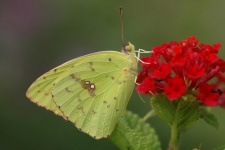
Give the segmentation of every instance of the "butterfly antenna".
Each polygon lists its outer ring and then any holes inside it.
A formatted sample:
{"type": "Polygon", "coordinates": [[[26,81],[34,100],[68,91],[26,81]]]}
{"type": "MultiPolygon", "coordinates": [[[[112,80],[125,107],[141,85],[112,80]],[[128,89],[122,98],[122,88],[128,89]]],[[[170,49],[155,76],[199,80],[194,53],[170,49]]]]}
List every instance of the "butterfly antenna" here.
{"type": "Polygon", "coordinates": [[[124,34],[123,23],[122,14],[123,16],[122,11],[122,6],[120,6],[119,10],[120,16],[120,21],[121,29],[122,41],[124,45],[124,34]]]}

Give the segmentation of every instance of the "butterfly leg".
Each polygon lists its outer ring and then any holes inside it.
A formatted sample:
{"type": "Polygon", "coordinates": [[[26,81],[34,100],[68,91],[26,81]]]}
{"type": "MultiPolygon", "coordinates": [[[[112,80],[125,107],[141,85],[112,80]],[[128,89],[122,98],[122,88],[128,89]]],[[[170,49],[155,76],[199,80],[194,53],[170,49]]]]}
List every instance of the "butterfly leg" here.
{"type": "Polygon", "coordinates": [[[146,53],[151,54],[149,53],[153,53],[153,51],[148,51],[141,49],[137,50],[139,51],[134,51],[137,52],[137,57],[136,55],[137,60],[143,63],[144,63],[140,58],[140,54],[146,53]]]}

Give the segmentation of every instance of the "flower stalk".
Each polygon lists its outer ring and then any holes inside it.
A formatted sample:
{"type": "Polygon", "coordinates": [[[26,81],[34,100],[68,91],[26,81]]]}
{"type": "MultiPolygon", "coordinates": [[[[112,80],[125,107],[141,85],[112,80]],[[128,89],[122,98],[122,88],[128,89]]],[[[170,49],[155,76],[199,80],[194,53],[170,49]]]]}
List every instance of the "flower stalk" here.
{"type": "Polygon", "coordinates": [[[152,117],[156,115],[156,113],[154,109],[152,109],[143,117],[143,121],[146,121],[152,117]]]}
{"type": "Polygon", "coordinates": [[[168,150],[177,150],[178,149],[179,139],[179,134],[176,123],[172,125],[174,126],[171,127],[171,136],[169,144],[169,146],[168,150]]]}

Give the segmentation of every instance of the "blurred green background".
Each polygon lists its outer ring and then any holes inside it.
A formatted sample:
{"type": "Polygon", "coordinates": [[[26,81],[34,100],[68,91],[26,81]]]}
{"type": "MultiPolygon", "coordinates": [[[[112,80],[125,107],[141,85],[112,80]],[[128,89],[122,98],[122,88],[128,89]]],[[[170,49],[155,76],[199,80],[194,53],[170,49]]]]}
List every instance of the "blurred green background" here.
{"type": "MultiPolygon", "coordinates": [[[[106,139],[96,141],[88,136],[78,131],[72,124],[65,121],[61,118],[29,101],[25,96],[26,90],[35,79],[52,68],[66,61],[85,54],[105,50],[120,50],[122,45],[120,24],[119,19],[119,6],[123,4],[123,16],[125,41],[131,41],[138,48],[148,50],[157,45],[173,40],[179,41],[191,35],[195,35],[201,42],[213,44],[219,42],[225,46],[225,1],[215,1],[207,0],[203,1],[185,0],[171,0],[173,1],[161,0],[124,1],[118,0],[50,0],[1,0],[0,5],[0,115],[0,150],[60,150],[64,149],[69,150],[92,149],[101,150],[106,149],[118,149],[106,139]]],[[[220,145],[225,144],[225,110],[218,108],[214,108],[214,112],[219,119],[220,125],[218,130],[213,128],[202,121],[200,121],[189,131],[182,136],[181,150],[191,150],[195,147],[202,145],[202,150],[210,150],[215,147],[220,145]]],[[[168,125],[157,118],[153,118],[150,122],[158,134],[162,143],[163,150],[167,147],[170,134],[168,125]]],[[[134,93],[127,108],[143,116],[149,109],[148,97],[144,97],[147,103],[143,103],[135,92],[134,93]]],[[[221,57],[225,58],[224,46],[219,53],[221,57]]]]}

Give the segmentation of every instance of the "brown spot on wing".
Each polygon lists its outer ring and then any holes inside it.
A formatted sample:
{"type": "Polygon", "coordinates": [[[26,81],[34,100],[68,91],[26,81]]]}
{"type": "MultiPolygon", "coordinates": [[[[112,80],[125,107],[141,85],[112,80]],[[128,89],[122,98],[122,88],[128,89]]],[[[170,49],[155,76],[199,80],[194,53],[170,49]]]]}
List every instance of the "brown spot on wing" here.
{"type": "Polygon", "coordinates": [[[92,97],[96,96],[93,92],[89,92],[92,97]]]}
{"type": "Polygon", "coordinates": [[[81,83],[83,87],[83,88],[88,89],[90,86],[90,81],[88,81],[82,80],[81,83]]]}
{"type": "Polygon", "coordinates": [[[94,89],[95,91],[95,84],[94,84],[89,81],[82,80],[81,83],[84,89],[87,89],[90,95],[91,96],[95,96],[94,89]]]}
{"type": "Polygon", "coordinates": [[[68,92],[73,92],[67,87],[64,89],[68,92]]]}
{"type": "Polygon", "coordinates": [[[77,109],[80,109],[83,114],[85,114],[83,106],[77,109]]]}
{"type": "Polygon", "coordinates": [[[78,95],[77,100],[78,98],[78,102],[81,102],[82,100],[78,95]]]}
{"type": "Polygon", "coordinates": [[[89,66],[93,72],[94,71],[96,70],[91,66],[93,66],[93,62],[89,62],[90,66],[89,66]]]}
{"type": "Polygon", "coordinates": [[[123,71],[125,75],[128,75],[129,74],[129,70],[127,68],[123,68],[123,71]]]}
{"type": "Polygon", "coordinates": [[[78,77],[75,77],[77,76],[73,74],[69,75],[71,76],[71,78],[77,81],[82,80],[78,77]]]}
{"type": "Polygon", "coordinates": [[[93,62],[89,62],[90,66],[90,68],[93,64],[93,62]]]}

